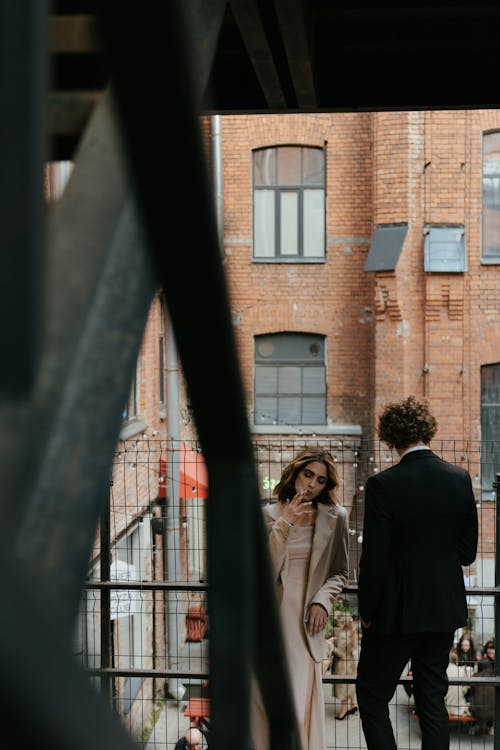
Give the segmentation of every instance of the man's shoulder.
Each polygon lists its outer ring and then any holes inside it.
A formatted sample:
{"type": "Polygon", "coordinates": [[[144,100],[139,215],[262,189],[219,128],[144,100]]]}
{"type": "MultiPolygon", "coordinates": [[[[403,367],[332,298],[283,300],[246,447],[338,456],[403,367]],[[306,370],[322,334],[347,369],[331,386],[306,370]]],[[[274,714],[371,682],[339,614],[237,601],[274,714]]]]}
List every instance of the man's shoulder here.
{"type": "Polygon", "coordinates": [[[464,467],[450,461],[444,458],[438,454],[431,451],[432,458],[436,464],[441,466],[445,470],[451,473],[465,478],[470,476],[469,472],[464,467]]]}
{"type": "Polygon", "coordinates": [[[373,474],[368,478],[367,483],[376,484],[379,482],[383,482],[386,478],[390,478],[396,471],[396,475],[400,469],[400,463],[396,463],[388,467],[373,474]]]}

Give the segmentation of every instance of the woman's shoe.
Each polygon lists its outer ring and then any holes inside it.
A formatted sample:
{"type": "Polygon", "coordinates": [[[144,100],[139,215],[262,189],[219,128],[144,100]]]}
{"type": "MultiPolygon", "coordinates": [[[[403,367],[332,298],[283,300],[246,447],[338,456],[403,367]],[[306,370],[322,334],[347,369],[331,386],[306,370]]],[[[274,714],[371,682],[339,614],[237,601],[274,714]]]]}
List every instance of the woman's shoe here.
{"type": "Polygon", "coordinates": [[[335,717],[336,719],[341,721],[345,719],[351,712],[348,710],[342,715],[338,715],[335,717]]]}
{"type": "Polygon", "coordinates": [[[358,707],[356,706],[353,707],[347,711],[347,713],[353,715],[351,714],[356,714],[358,711],[358,707]]]}

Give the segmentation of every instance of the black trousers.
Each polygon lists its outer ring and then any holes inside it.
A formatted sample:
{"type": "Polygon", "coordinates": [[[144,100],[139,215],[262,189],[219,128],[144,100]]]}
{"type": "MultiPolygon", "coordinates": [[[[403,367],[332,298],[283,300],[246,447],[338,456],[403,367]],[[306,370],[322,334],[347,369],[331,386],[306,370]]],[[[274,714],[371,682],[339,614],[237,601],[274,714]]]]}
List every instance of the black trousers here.
{"type": "Polygon", "coordinates": [[[368,750],[393,750],[397,749],[389,713],[389,705],[405,666],[410,659],[413,679],[413,693],[422,733],[422,750],[448,750],[450,741],[448,713],[444,701],[448,688],[447,670],[454,633],[423,633],[403,635],[382,636],[365,629],[363,633],[357,674],[356,691],[362,726],[368,750]]]}

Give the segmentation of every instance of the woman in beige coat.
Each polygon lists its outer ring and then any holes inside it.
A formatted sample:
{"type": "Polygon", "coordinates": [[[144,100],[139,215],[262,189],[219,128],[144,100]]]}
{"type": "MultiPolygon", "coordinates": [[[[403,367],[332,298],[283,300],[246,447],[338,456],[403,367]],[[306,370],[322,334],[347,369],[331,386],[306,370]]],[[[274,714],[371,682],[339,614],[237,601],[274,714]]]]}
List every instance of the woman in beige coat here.
{"type": "MultiPolygon", "coordinates": [[[[302,750],[326,750],[324,705],[322,681],[322,662],[326,654],[325,626],[334,602],[346,584],[348,571],[348,522],[346,510],[339,504],[335,494],[338,482],[335,464],[330,454],[319,449],[307,449],[299,453],[284,470],[280,481],[273,490],[279,502],[264,506],[264,518],[269,535],[269,541],[295,708],[302,744],[302,750]]],[[[252,745],[255,750],[266,750],[269,746],[267,723],[260,696],[255,697],[252,715],[252,745]]]]}

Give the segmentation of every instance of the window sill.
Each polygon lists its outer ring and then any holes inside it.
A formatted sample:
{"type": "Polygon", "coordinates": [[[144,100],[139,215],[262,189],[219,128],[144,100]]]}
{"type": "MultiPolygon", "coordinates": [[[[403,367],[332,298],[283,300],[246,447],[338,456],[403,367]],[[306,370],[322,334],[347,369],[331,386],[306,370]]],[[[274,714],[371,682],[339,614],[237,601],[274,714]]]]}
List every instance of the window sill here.
{"type": "Polygon", "coordinates": [[[142,433],[148,428],[148,424],[141,420],[136,418],[134,418],[124,422],[120,431],[119,436],[119,440],[126,440],[135,436],[140,433],[142,433]]]}
{"type": "Polygon", "coordinates": [[[281,434],[304,435],[335,435],[362,436],[362,429],[360,425],[350,424],[330,424],[328,425],[254,425],[250,428],[253,434],[281,434]]]}
{"type": "Polygon", "coordinates": [[[483,265],[500,265],[500,256],[493,256],[495,257],[487,258],[481,258],[480,262],[482,266],[483,265]]]}
{"type": "Polygon", "coordinates": [[[324,264],[326,261],[326,257],[317,258],[295,257],[281,257],[263,258],[259,258],[253,257],[251,261],[255,263],[276,264],[288,264],[292,263],[301,264],[324,264]]]}

